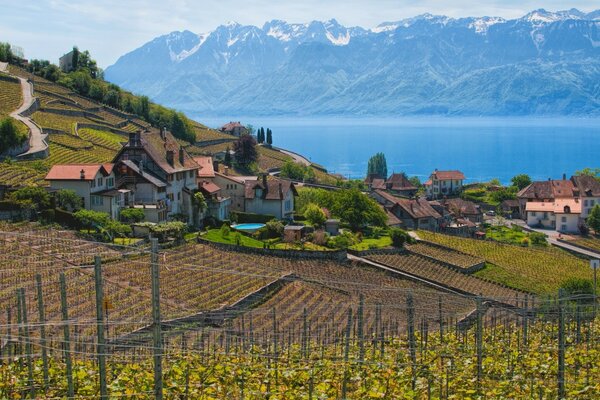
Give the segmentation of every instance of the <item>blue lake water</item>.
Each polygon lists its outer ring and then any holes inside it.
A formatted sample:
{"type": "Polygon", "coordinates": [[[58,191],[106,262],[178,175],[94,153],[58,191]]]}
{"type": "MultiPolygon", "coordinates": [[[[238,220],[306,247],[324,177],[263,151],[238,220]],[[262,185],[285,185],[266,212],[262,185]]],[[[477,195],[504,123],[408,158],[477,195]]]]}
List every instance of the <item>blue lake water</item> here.
{"type": "Polygon", "coordinates": [[[215,128],[230,120],[238,120],[256,127],[264,126],[272,128],[274,145],[295,151],[324,166],[331,172],[339,173],[352,178],[362,178],[365,174],[369,157],[377,152],[385,152],[389,172],[395,171],[426,178],[433,169],[458,169],[464,172],[468,181],[485,181],[496,177],[506,184],[515,174],[526,173],[536,180],[561,177],[564,172],[569,176],[577,170],[587,167],[600,167],[600,119],[554,118],[404,118],[400,119],[356,118],[208,118],[197,116],[197,120],[215,128]]]}

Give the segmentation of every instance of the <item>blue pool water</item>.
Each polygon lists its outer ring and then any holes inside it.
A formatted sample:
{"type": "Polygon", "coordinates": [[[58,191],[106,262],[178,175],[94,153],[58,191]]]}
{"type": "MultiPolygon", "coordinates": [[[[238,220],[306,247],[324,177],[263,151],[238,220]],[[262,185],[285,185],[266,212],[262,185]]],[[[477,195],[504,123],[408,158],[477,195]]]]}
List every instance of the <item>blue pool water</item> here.
{"type": "Polygon", "coordinates": [[[498,177],[502,183],[508,183],[515,174],[526,173],[536,180],[544,180],[550,177],[560,178],[564,172],[569,176],[577,170],[587,167],[600,167],[600,119],[568,118],[445,118],[439,117],[385,118],[274,118],[241,117],[204,118],[197,116],[198,120],[215,127],[230,120],[240,121],[258,127],[272,128],[274,145],[306,155],[310,160],[326,167],[329,171],[353,178],[365,177],[369,157],[380,151],[385,152],[389,172],[405,172],[410,176],[418,176],[424,181],[434,169],[458,169],[464,172],[468,182],[489,180],[498,177]]]}
{"type": "Polygon", "coordinates": [[[265,226],[265,224],[259,223],[242,223],[244,224],[231,225],[232,228],[240,231],[249,232],[253,232],[265,226]]]}

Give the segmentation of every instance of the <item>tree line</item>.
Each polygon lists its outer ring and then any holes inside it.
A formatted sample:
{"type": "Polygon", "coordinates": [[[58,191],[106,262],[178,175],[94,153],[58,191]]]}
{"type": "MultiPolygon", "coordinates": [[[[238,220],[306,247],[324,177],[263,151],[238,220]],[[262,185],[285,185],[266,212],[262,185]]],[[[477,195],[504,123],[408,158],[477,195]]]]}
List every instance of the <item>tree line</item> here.
{"type": "MultiPolygon", "coordinates": [[[[155,127],[165,127],[171,131],[174,136],[192,143],[196,141],[196,136],[192,121],[187,118],[183,113],[151,102],[147,96],[138,96],[122,89],[117,85],[104,81],[103,72],[87,50],[81,51],[75,46],[73,50],[73,67],[68,71],[64,72],[56,65],[47,60],[31,60],[24,68],[33,74],[70,89],[81,95],[92,99],[127,113],[133,114],[155,127]]],[[[0,48],[0,61],[17,62],[12,54],[8,43],[1,43],[0,48]]]]}

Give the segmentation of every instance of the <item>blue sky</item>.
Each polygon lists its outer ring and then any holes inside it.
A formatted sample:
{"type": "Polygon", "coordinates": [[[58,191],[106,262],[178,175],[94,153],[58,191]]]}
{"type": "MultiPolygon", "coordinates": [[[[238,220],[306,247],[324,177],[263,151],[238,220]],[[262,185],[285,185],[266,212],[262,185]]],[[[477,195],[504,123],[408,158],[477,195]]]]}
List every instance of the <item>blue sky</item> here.
{"type": "Polygon", "coordinates": [[[261,26],[267,20],[280,19],[292,22],[335,19],[347,26],[359,25],[368,29],[382,22],[410,17],[427,12],[455,17],[474,16],[501,16],[507,18],[519,17],[534,9],[543,8],[553,11],[572,8],[588,11],[600,9],[600,0],[547,0],[543,1],[521,0],[296,0],[165,0],[153,1],[131,0],[0,0],[0,41],[7,41],[25,48],[25,57],[47,59],[56,62],[58,57],[75,45],[82,49],[88,49],[103,69],[115,62],[118,57],[138,47],[157,36],[176,30],[187,29],[197,33],[207,32],[228,21],[261,26]]]}

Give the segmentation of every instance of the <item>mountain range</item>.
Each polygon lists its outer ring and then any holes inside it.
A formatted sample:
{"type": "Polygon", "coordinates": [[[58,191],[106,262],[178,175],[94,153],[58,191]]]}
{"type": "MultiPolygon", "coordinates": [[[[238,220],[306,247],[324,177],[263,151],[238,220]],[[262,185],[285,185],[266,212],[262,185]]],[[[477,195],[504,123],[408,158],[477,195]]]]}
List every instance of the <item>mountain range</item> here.
{"type": "Polygon", "coordinates": [[[202,35],[187,31],[177,31],[161,36],[122,56],[105,71],[105,79],[161,103],[195,115],[468,115],[561,115],[600,116],[600,10],[585,13],[575,9],[553,12],[539,9],[520,18],[507,20],[499,17],[455,18],[426,14],[394,22],[385,22],[371,29],[343,26],[334,20],[301,24],[273,20],[260,27],[230,22],[202,35]]]}

